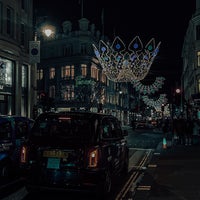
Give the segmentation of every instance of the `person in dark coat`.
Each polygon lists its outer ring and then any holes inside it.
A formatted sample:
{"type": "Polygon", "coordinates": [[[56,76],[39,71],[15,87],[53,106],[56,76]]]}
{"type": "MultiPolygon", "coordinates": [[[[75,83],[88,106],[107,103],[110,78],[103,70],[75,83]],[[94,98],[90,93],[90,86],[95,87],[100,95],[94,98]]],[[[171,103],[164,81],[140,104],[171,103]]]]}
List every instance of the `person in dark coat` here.
{"type": "Polygon", "coordinates": [[[165,137],[166,139],[167,135],[167,134],[169,130],[169,120],[167,119],[165,119],[162,124],[162,127],[163,137],[165,137]]]}
{"type": "Polygon", "coordinates": [[[193,120],[189,117],[186,121],[186,125],[185,140],[185,145],[191,145],[192,143],[192,138],[193,134],[194,124],[193,120]]]}
{"type": "Polygon", "coordinates": [[[185,144],[185,140],[186,126],[186,120],[181,116],[179,116],[174,122],[174,132],[177,134],[178,138],[178,144],[185,144]]]}

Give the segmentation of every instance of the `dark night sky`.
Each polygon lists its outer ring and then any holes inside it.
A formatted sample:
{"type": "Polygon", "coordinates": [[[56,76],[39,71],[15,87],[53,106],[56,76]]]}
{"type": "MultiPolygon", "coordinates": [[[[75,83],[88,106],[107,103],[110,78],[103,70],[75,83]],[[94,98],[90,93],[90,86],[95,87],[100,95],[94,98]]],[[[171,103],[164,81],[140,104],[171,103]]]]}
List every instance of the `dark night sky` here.
{"type": "Polygon", "coordinates": [[[150,40],[154,36],[156,43],[161,42],[160,50],[152,66],[149,74],[147,78],[150,76],[163,76],[166,78],[163,90],[169,90],[165,93],[169,93],[170,89],[176,85],[177,80],[179,81],[180,74],[182,67],[182,63],[181,52],[185,34],[190,20],[195,11],[195,7],[196,1],[194,0],[183,1],[179,0],[121,0],[116,1],[110,0],[83,0],[83,14],[81,11],[81,0],[58,0],[55,2],[44,0],[33,0],[37,9],[38,15],[51,16],[58,20],[60,24],[65,20],[70,20],[74,24],[78,24],[78,20],[81,18],[81,14],[90,21],[90,24],[94,23],[97,29],[101,31],[102,29],[102,19],[101,21],[102,8],[104,11],[104,33],[113,41],[114,36],[118,36],[127,44],[136,36],[140,37],[144,44],[150,40]]]}

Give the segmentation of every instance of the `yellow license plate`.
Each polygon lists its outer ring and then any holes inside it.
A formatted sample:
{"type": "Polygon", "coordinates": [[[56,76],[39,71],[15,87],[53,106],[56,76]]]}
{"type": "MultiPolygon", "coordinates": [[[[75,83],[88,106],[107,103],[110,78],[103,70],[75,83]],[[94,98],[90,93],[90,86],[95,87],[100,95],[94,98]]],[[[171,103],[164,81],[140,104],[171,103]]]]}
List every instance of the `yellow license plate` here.
{"type": "Polygon", "coordinates": [[[67,158],[68,156],[68,152],[63,151],[59,150],[46,150],[48,151],[43,151],[43,157],[47,157],[58,158],[67,158]]]}

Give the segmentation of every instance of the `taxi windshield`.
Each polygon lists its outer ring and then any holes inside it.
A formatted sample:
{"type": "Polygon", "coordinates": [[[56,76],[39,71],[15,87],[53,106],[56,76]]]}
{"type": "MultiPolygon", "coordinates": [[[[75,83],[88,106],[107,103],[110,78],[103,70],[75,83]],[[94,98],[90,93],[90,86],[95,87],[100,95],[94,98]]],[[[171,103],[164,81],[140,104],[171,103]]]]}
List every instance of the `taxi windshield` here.
{"type": "Polygon", "coordinates": [[[58,137],[68,138],[75,139],[81,138],[82,139],[88,139],[90,136],[91,130],[90,123],[89,119],[86,119],[75,116],[49,116],[40,119],[34,124],[31,135],[33,136],[37,136],[58,137]]]}

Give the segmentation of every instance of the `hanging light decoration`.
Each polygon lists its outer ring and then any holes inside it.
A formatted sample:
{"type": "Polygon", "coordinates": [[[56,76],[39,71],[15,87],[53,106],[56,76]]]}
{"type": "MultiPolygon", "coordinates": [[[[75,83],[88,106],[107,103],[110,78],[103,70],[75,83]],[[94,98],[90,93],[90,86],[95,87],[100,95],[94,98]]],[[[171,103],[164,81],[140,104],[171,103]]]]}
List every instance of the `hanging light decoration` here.
{"type": "Polygon", "coordinates": [[[153,62],[159,50],[160,42],[159,42],[156,47],[154,38],[150,39],[150,40],[143,49],[143,44],[137,35],[129,44],[127,49],[124,43],[119,37],[115,37],[115,38],[111,45],[105,43],[104,41],[100,40],[98,49],[93,43],[94,52],[102,67],[105,74],[107,78],[115,82],[131,82],[135,80],[141,80],[145,78],[148,73],[153,62]]]}
{"type": "Polygon", "coordinates": [[[165,78],[163,77],[156,77],[155,82],[154,80],[153,84],[149,85],[146,85],[142,84],[140,80],[134,80],[133,83],[134,88],[135,86],[136,91],[140,91],[138,92],[145,94],[150,94],[154,93],[160,89],[164,83],[165,78]]]}
{"type": "Polygon", "coordinates": [[[145,104],[151,107],[153,107],[158,111],[162,110],[161,109],[161,105],[164,104],[166,104],[167,101],[166,94],[160,94],[160,95],[156,100],[154,99],[149,98],[148,95],[144,95],[142,96],[142,100],[143,100],[145,104]]]}

